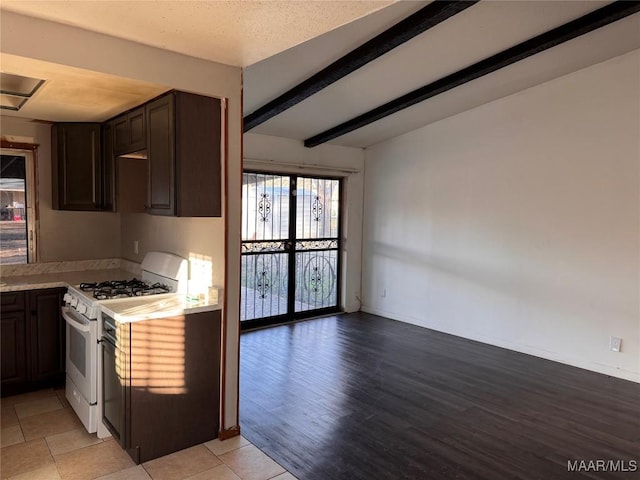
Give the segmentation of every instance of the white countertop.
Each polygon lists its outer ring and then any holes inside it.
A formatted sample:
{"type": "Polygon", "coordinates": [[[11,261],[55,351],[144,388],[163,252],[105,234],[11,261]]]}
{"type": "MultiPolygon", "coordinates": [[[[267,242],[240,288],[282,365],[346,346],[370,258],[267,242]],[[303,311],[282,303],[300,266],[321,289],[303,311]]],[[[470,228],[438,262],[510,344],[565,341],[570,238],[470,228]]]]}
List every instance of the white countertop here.
{"type": "Polygon", "coordinates": [[[37,274],[4,276],[0,277],[0,293],[5,292],[50,288],[63,287],[78,285],[82,282],[99,282],[116,279],[130,279],[135,276],[131,272],[120,269],[103,269],[101,270],[89,270],[62,272],[54,272],[37,274]]]}
{"type": "Polygon", "coordinates": [[[215,298],[193,302],[187,301],[186,295],[176,294],[164,294],[138,298],[126,299],[121,299],[117,301],[109,302],[101,305],[101,309],[103,313],[113,318],[120,323],[129,323],[146,320],[211,311],[220,310],[221,306],[218,302],[218,296],[214,295],[215,298]]]}
{"type": "MultiPolygon", "coordinates": [[[[195,302],[187,301],[186,295],[180,294],[165,294],[133,298],[127,298],[109,301],[101,305],[103,312],[122,323],[127,323],[150,319],[218,310],[222,309],[218,288],[213,288],[208,298],[195,302]]],[[[0,277],[0,293],[7,292],[74,286],[78,285],[82,282],[99,282],[117,279],[127,280],[136,277],[131,271],[114,268],[103,269],[49,272],[24,275],[8,275],[0,277]]]]}

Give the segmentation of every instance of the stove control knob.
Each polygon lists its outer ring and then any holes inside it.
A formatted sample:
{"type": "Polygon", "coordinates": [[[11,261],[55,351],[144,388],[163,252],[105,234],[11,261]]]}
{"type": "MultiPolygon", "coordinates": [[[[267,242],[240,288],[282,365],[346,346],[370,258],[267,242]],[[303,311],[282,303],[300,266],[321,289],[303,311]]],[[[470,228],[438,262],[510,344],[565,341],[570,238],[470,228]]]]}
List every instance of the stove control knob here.
{"type": "Polygon", "coordinates": [[[66,304],[70,303],[70,302],[72,298],[71,294],[67,293],[65,293],[63,299],[63,300],[65,303],[66,304]]]}
{"type": "Polygon", "coordinates": [[[79,313],[84,314],[85,314],[87,310],[87,306],[84,304],[78,304],[76,309],[79,313]]]}
{"type": "Polygon", "coordinates": [[[77,307],[78,303],[78,299],[72,297],[70,303],[71,306],[73,307],[77,307]]]}

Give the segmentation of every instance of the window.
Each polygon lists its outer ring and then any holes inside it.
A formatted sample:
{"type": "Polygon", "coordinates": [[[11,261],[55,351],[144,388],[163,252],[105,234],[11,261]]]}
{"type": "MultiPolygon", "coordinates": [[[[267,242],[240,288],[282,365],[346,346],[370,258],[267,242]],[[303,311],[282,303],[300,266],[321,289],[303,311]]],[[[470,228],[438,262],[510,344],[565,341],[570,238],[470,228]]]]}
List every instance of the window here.
{"type": "Polygon", "coordinates": [[[2,148],[0,158],[0,264],[10,264],[36,262],[35,215],[35,207],[36,203],[35,192],[35,150],[26,150],[2,148]]]}

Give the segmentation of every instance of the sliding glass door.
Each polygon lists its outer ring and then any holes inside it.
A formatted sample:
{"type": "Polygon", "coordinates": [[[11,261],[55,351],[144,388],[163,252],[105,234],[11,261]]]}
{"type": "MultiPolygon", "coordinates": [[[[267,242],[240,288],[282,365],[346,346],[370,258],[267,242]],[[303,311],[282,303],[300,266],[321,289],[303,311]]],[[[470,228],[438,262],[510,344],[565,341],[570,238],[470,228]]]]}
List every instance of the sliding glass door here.
{"type": "Polygon", "coordinates": [[[243,176],[242,263],[241,320],[243,328],[274,324],[321,314],[339,311],[339,295],[341,183],[340,179],[245,172],[243,176]]]}

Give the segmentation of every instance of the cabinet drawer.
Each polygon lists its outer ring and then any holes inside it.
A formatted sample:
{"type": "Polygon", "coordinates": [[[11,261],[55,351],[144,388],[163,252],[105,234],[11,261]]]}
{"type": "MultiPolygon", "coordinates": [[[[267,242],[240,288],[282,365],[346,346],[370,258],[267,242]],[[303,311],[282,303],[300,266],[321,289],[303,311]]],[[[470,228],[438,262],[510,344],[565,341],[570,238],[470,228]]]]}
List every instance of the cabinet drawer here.
{"type": "Polygon", "coordinates": [[[21,291],[14,292],[6,292],[0,293],[0,303],[2,311],[14,311],[23,310],[25,307],[25,292],[21,291]]]}

